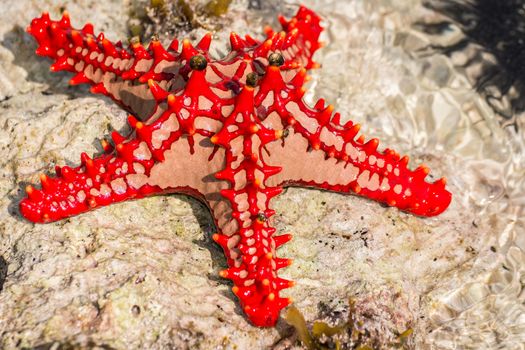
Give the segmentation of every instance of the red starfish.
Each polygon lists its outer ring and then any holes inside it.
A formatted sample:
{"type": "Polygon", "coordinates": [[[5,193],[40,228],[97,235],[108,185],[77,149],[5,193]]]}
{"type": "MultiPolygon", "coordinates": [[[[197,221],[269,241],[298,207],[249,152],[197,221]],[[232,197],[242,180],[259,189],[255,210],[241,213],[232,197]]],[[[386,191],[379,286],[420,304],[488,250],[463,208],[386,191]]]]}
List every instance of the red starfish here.
{"type": "Polygon", "coordinates": [[[46,13],[33,20],[28,30],[38,42],[37,54],[50,57],[55,61],[50,70],[75,72],[70,84],[89,83],[92,91],[109,96],[133,114],[128,117],[134,133],[126,137],[114,132],[112,136],[115,147],[103,140],[105,154],[94,159],[83,153],[80,167],[56,167],[57,177],[41,176],[42,190],[26,187],[27,197],[20,202],[21,213],[30,221],[42,223],[58,220],[113,203],[155,194],[182,193],[192,195],[207,204],[221,233],[213,235],[213,239],[224,248],[229,268],[219,274],[234,281],[233,291],[251,322],[258,326],[274,326],[281,310],[291,299],[279,297],[280,290],[292,286],[293,282],[278,277],[276,271],[291,264],[291,260],[276,257],[275,250],[291,238],[290,234],[275,236],[270,217],[275,213],[269,206],[270,199],[281,193],[285,186],[313,187],[343,193],[355,193],[422,216],[437,215],[446,209],[452,199],[443,179],[429,184],[424,179],[430,170],[423,165],[412,171],[407,168],[408,159],[388,149],[378,153],[378,139],[365,140],[363,136],[356,138],[360,126],[351,122],[341,125],[339,114],[321,100],[312,108],[303,101],[306,70],[317,66],[311,58],[320,45],[318,38],[322,30],[319,16],[302,6],[295,17],[288,21],[281,17],[282,33],[266,29],[267,39],[261,43],[249,36],[243,38],[231,33],[231,53],[217,61],[208,55],[212,35],[207,35],[194,47],[185,39],[179,52],[177,39],[166,49],[154,38],[147,49],[139,43],[132,43],[129,50],[107,40],[102,33],[95,38],[92,25],[88,24],[81,30],[72,29],[67,13],[58,21],[52,21],[46,13]]]}

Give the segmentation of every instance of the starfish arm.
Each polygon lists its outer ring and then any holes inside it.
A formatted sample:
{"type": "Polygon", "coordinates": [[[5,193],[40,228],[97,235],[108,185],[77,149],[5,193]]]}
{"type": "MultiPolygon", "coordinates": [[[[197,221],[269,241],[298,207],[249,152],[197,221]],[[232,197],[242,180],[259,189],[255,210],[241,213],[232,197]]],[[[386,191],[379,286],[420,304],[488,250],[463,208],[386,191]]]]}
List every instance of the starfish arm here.
{"type": "Polygon", "coordinates": [[[230,268],[221,272],[222,277],[230,279],[234,282],[233,292],[238,298],[247,316],[253,324],[261,327],[275,325],[281,310],[292,301],[279,295],[280,290],[290,287],[294,284],[277,276],[278,270],[289,265],[291,260],[276,257],[276,248],[290,239],[290,235],[273,236],[276,230],[271,226],[271,217],[275,212],[269,207],[270,199],[282,192],[282,188],[267,185],[267,180],[281,170],[277,167],[270,166],[264,161],[263,146],[281,138],[281,131],[267,129],[255,118],[254,101],[254,88],[246,85],[235,100],[234,108],[219,132],[212,137],[211,141],[226,150],[225,167],[214,175],[217,179],[229,181],[230,187],[220,191],[221,196],[229,202],[231,209],[231,221],[218,226],[222,233],[213,236],[214,240],[223,247],[230,268]]]}
{"type": "Polygon", "coordinates": [[[85,83],[90,84],[92,93],[100,93],[108,96],[141,119],[151,114],[154,104],[146,82],[151,79],[164,86],[176,77],[181,63],[180,55],[176,52],[178,44],[176,39],[166,51],[156,39],[152,41],[147,49],[138,42],[131,43],[128,49],[123,48],[121,41],[115,44],[110,41],[101,32],[98,36],[94,35],[93,26],[89,23],[79,30],[71,27],[69,15],[65,11],[60,21],[52,21],[47,13],[33,20],[27,30],[36,40],[39,46],[35,53],[51,58],[54,62],[51,66],[51,71],[68,71],[75,74],[69,83],[75,85],[85,83]]]}
{"type": "MultiPolygon", "coordinates": [[[[219,113],[224,102],[204,87],[195,89],[203,84],[205,71],[194,71],[187,83],[187,87],[180,96],[170,95],[156,84],[150,82],[150,89],[157,99],[154,114],[147,119],[151,122],[144,123],[130,115],[128,119],[131,126],[134,130],[129,137],[124,137],[116,132],[112,132],[113,146],[104,140],[103,146],[107,153],[99,157],[92,159],[83,153],[80,167],[57,167],[55,177],[41,175],[41,189],[36,189],[32,186],[26,187],[27,197],[21,201],[20,208],[22,215],[32,222],[48,222],[79,214],[97,207],[154,194],[182,192],[204,199],[204,194],[221,185],[216,181],[203,181],[223,166],[221,152],[209,140],[209,136],[219,129],[221,124],[219,120],[211,118],[219,113]],[[206,104],[202,102],[206,96],[210,99],[206,104]]],[[[219,201],[210,199],[212,209],[219,201]]]]}
{"type": "Polygon", "coordinates": [[[441,179],[431,183],[426,182],[425,178],[429,171],[424,165],[412,171],[407,166],[408,158],[404,157],[400,159],[399,155],[393,151],[377,152],[366,153],[364,144],[346,146],[339,152],[343,154],[340,158],[333,154],[334,145],[321,143],[319,150],[313,149],[308,138],[296,131],[292,131],[285,142],[281,144],[274,144],[267,148],[269,154],[268,159],[273,165],[282,166],[283,170],[273,181],[276,186],[289,186],[308,187],[343,193],[353,193],[421,216],[434,216],[439,214],[447,208],[451,200],[451,194],[445,189],[446,181],[441,179]]]}
{"type": "Polygon", "coordinates": [[[27,197],[20,202],[20,211],[24,217],[33,222],[40,223],[55,221],[85,212],[98,207],[125,200],[162,192],[160,188],[148,185],[136,186],[142,176],[151,170],[152,164],[151,153],[146,144],[134,139],[124,143],[118,143],[116,152],[111,150],[112,146],[104,142],[105,147],[110,153],[92,159],[84,152],[81,157],[81,165],[73,168],[67,166],[61,167],[56,166],[56,176],[40,175],[41,189],[37,189],[30,185],[26,187],[27,197]]]}
{"type": "Polygon", "coordinates": [[[303,84],[306,76],[305,69],[285,70],[270,66],[261,82],[256,100],[257,108],[265,118],[266,124],[275,128],[287,128],[290,134],[288,139],[267,146],[268,155],[270,164],[283,167],[283,171],[272,179],[274,185],[305,186],[345,193],[355,193],[418,215],[429,216],[438,215],[447,208],[451,200],[451,195],[445,188],[446,181],[441,179],[433,183],[425,182],[429,169],[423,165],[413,171],[407,167],[408,157],[401,157],[394,151],[386,149],[382,152],[377,150],[379,141],[375,138],[365,142],[364,136],[357,137],[359,126],[350,121],[341,126],[339,113],[333,114],[333,106],[326,106],[322,99],[312,109],[303,100],[304,91],[303,84]]]}

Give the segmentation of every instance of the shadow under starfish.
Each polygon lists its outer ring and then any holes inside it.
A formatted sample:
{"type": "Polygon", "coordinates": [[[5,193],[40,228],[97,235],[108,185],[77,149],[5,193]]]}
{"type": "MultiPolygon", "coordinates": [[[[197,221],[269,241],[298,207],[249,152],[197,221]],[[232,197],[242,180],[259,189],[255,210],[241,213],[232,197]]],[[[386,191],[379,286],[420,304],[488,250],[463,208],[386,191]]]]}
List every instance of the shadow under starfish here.
{"type": "Polygon", "coordinates": [[[307,69],[318,67],[311,58],[319,47],[320,19],[312,10],[302,7],[290,21],[281,17],[282,33],[266,29],[267,39],[261,42],[249,36],[243,38],[231,33],[231,53],[217,61],[208,55],[212,34],[207,35],[194,47],[185,39],[179,52],[178,40],[174,40],[166,50],[156,39],[146,48],[136,41],[126,50],[120,43],[112,44],[102,33],[95,37],[90,23],[81,30],[72,29],[67,13],[58,21],[51,21],[47,13],[33,20],[28,30],[38,42],[37,54],[54,59],[51,71],[65,70],[75,73],[71,84],[89,83],[92,92],[105,94],[132,113],[128,118],[133,131],[128,137],[112,133],[113,145],[103,140],[104,155],[93,159],[83,152],[80,166],[74,168],[66,166],[56,168],[57,177],[41,176],[41,190],[27,186],[27,197],[20,202],[20,212],[30,221],[42,223],[58,220],[117,202],[158,194],[185,193],[202,200],[209,208],[220,232],[212,237],[224,250],[229,268],[219,274],[234,281],[233,291],[250,321],[256,326],[274,326],[281,310],[292,301],[279,296],[279,291],[295,284],[276,275],[278,270],[289,265],[292,260],[276,257],[276,249],[291,239],[291,235],[274,235],[276,229],[272,226],[270,200],[288,186],[311,187],[343,193],[355,193],[418,215],[431,216],[443,212],[452,200],[444,179],[431,183],[424,181],[429,169],[423,165],[413,171],[407,168],[408,159],[389,149],[379,152],[377,138],[365,142],[364,136],[356,137],[360,126],[351,122],[341,125],[339,114],[321,98],[312,109],[303,100],[307,69]]]}

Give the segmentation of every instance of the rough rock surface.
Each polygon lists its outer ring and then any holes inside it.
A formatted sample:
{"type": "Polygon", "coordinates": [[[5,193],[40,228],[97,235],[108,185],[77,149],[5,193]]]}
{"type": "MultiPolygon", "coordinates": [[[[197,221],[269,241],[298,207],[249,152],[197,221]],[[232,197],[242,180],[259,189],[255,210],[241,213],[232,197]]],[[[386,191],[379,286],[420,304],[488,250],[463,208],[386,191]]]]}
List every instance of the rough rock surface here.
{"type": "MultiPolygon", "coordinates": [[[[291,189],[274,201],[278,231],[294,233],[294,240],[283,248],[282,255],[296,260],[282,275],[298,282],[288,293],[309,322],[323,316],[330,310],[344,308],[349,297],[355,297],[366,330],[377,335],[378,344],[386,345],[409,327],[415,330],[409,345],[417,349],[492,348],[518,349],[525,342],[523,281],[525,277],[524,186],[525,177],[523,127],[517,131],[501,128],[491,108],[474,90],[465,75],[447,57],[425,50],[432,43],[451,39],[424,34],[412,23],[434,20],[435,14],[423,9],[417,0],[304,1],[325,17],[327,46],[317,57],[325,67],[315,72],[308,97],[321,96],[335,104],[338,111],[363,125],[363,130],[403,153],[410,154],[413,167],[423,161],[433,169],[432,176],[447,176],[454,198],[449,210],[437,218],[423,219],[360,198],[304,189],[291,189]]],[[[283,320],[273,329],[254,329],[243,317],[226,282],[216,275],[226,265],[221,250],[210,240],[214,225],[203,204],[183,196],[156,197],[115,205],[57,223],[36,226],[20,218],[17,208],[25,183],[37,181],[40,172],[51,172],[54,164],[78,164],[80,151],[101,152],[97,140],[113,129],[126,131],[125,112],[104,98],[90,96],[85,87],[69,88],[67,74],[49,74],[49,63],[33,54],[36,45],[22,29],[44,9],[57,18],[62,1],[18,0],[0,13],[0,347],[8,349],[66,344],[85,347],[127,348],[256,349],[295,346],[292,329],[283,320]]],[[[75,26],[90,21],[112,39],[126,39],[127,6],[120,3],[78,0],[67,6],[75,26]]],[[[234,27],[256,32],[259,26],[239,18],[234,27]]],[[[216,34],[223,39],[228,30],[216,34]]]]}

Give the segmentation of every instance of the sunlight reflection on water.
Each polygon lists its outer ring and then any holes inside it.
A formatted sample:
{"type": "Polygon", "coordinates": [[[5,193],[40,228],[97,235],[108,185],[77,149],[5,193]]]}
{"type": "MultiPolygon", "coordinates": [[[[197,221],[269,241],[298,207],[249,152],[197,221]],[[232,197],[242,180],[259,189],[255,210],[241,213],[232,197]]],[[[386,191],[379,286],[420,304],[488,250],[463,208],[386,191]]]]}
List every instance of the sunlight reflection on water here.
{"type": "MultiPolygon", "coordinates": [[[[468,71],[459,68],[453,60],[437,51],[428,49],[431,44],[448,45],[461,36],[460,30],[451,25],[447,35],[430,35],[413,26],[418,21],[436,21],[436,14],[422,8],[417,1],[402,1],[375,0],[371,1],[340,1],[306,2],[321,12],[326,20],[327,28],[325,38],[329,45],[316,56],[323,64],[322,72],[315,72],[310,97],[322,96],[336,104],[337,109],[345,115],[362,124],[366,134],[377,136],[386,144],[395,145],[398,150],[415,155],[445,158],[448,181],[455,183],[461,190],[453,195],[464,207],[475,208],[478,214],[473,220],[473,225],[487,224],[491,227],[504,227],[496,233],[499,246],[490,247],[495,255],[479,255],[471,262],[450,271],[457,276],[455,285],[434,289],[426,297],[433,301],[420,310],[431,317],[424,326],[428,333],[417,335],[420,347],[447,349],[461,348],[466,349],[523,349],[525,341],[525,290],[525,233],[523,216],[525,199],[524,146],[523,129],[502,128],[494,111],[472,86],[467,77],[468,71]],[[472,276],[464,271],[479,266],[482,273],[472,276]]],[[[466,237],[474,232],[463,232],[466,237]]]]}

